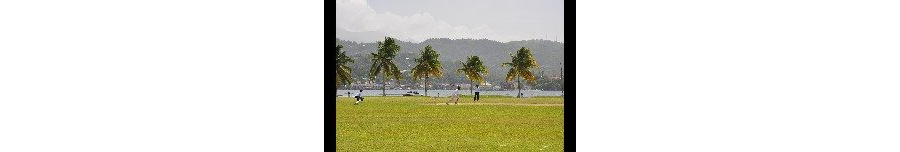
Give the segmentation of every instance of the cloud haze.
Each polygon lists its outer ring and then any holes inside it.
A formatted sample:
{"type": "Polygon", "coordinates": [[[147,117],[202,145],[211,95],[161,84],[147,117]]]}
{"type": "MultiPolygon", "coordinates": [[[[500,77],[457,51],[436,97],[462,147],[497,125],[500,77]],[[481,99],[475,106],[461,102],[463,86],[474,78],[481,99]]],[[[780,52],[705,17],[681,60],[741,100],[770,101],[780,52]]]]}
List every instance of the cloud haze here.
{"type": "MultiPolygon", "coordinates": [[[[336,4],[336,25],[339,32],[338,38],[346,39],[350,37],[354,37],[354,33],[380,33],[384,36],[389,36],[408,41],[420,42],[430,38],[466,38],[479,39],[483,38],[501,41],[508,41],[541,38],[546,38],[547,32],[540,34],[520,32],[526,28],[518,29],[520,33],[510,32],[518,30],[514,28],[507,31],[501,31],[494,29],[487,23],[468,22],[469,25],[455,24],[438,18],[428,12],[418,12],[401,15],[393,13],[389,11],[377,11],[365,0],[337,0],[336,4]]],[[[464,16],[448,11],[440,12],[461,17],[469,17],[476,18],[480,15],[470,15],[464,16]]],[[[562,37],[562,30],[560,25],[559,33],[554,33],[555,36],[562,37]]],[[[460,9],[458,10],[464,10],[465,6],[452,6],[460,9]]],[[[405,8],[394,8],[399,11],[406,11],[405,8]]],[[[429,11],[440,11],[443,9],[433,9],[429,11]]],[[[474,12],[477,13],[491,13],[489,12],[474,12]]],[[[469,11],[479,11],[474,9],[469,11]]],[[[563,18],[560,14],[559,18],[563,18]]]]}

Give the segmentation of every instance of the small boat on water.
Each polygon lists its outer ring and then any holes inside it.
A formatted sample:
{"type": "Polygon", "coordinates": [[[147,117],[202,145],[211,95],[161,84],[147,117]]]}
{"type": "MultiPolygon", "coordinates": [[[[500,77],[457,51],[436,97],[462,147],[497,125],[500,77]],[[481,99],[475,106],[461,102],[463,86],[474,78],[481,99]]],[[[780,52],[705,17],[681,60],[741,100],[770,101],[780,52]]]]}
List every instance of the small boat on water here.
{"type": "Polygon", "coordinates": [[[422,95],[418,93],[420,92],[414,91],[408,91],[407,93],[402,96],[420,96],[422,95]]]}

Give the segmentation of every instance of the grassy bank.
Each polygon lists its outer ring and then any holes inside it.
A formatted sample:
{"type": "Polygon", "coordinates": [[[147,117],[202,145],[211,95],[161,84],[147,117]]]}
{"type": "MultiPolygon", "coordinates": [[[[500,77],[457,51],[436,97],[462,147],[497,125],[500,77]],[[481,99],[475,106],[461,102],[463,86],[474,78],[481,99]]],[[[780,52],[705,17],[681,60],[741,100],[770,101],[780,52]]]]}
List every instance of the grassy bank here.
{"type": "Polygon", "coordinates": [[[471,97],[460,98],[460,105],[443,105],[449,98],[415,97],[366,97],[365,103],[353,106],[354,98],[338,97],[336,123],[337,151],[344,151],[563,151],[563,98],[484,98],[478,103],[498,103],[496,104],[472,104],[471,97]],[[529,104],[558,106],[523,106],[529,104]],[[429,103],[442,103],[435,106],[429,103]]]}

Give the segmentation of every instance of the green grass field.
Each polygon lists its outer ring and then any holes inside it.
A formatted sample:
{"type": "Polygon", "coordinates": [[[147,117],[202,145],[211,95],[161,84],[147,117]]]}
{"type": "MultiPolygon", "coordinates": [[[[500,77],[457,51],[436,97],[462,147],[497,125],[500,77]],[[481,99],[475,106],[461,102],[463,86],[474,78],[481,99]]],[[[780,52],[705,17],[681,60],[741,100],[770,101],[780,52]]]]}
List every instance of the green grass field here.
{"type": "Polygon", "coordinates": [[[562,97],[545,97],[535,98],[483,97],[479,103],[472,103],[472,97],[463,96],[458,105],[444,105],[449,98],[417,97],[366,97],[364,102],[359,105],[353,105],[354,98],[338,97],[336,108],[336,150],[341,151],[562,151],[564,142],[564,109],[562,97]]]}

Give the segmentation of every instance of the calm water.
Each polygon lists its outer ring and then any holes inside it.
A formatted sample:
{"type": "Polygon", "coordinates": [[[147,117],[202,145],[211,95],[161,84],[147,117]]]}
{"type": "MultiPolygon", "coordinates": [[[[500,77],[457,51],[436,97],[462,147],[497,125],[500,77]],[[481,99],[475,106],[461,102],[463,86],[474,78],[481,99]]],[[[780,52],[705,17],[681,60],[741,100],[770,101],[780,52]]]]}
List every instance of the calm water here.
{"type": "MultiPolygon", "coordinates": [[[[521,90],[525,97],[538,96],[558,96],[562,95],[562,91],[552,91],[530,90],[521,90]]],[[[480,95],[497,95],[514,96],[519,91],[514,90],[510,91],[481,91],[480,95]]],[[[455,90],[428,90],[428,96],[439,96],[445,97],[451,94],[455,90]]],[[[390,95],[393,94],[404,94],[410,91],[417,91],[421,94],[425,94],[424,90],[386,90],[386,94],[390,95]]],[[[363,90],[363,96],[380,96],[383,90],[363,90]]],[[[343,96],[347,96],[347,92],[350,92],[350,96],[354,95],[360,90],[338,90],[338,95],[343,96]]],[[[460,94],[465,95],[470,95],[469,90],[460,90],[460,94]]]]}

